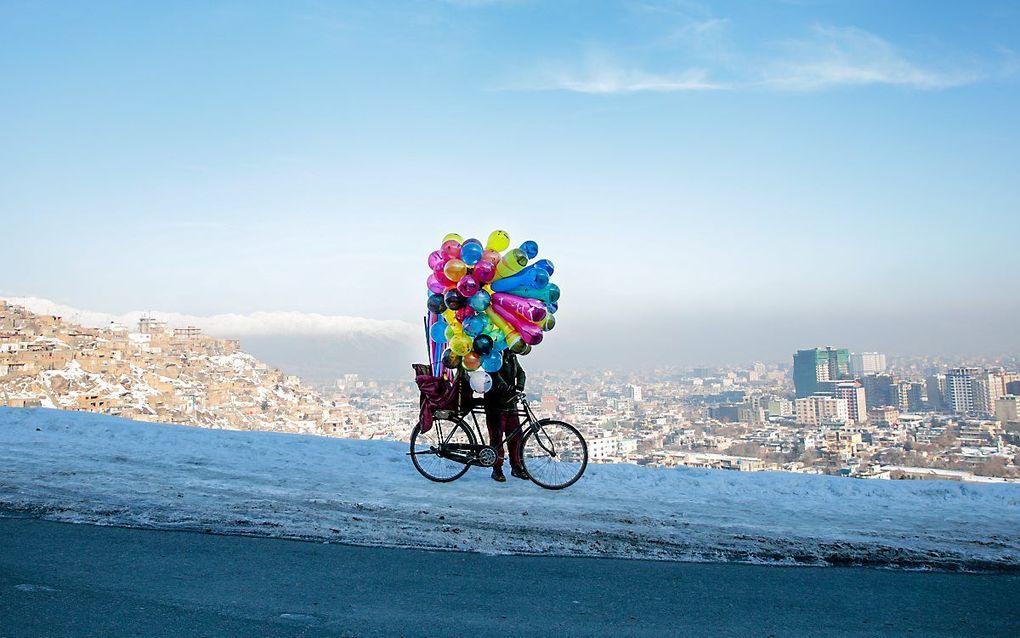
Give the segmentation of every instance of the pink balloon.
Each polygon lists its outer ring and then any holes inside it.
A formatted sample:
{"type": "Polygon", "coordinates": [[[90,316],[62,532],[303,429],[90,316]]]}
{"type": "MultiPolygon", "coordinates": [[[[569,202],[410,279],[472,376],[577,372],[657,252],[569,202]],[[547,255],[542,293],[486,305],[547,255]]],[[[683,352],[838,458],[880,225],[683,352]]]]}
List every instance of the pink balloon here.
{"type": "Polygon", "coordinates": [[[515,328],[520,335],[522,340],[529,345],[538,345],[543,339],[543,333],[541,327],[534,324],[517,316],[513,313],[499,305],[494,304],[490,307],[508,323],[515,328]]]}
{"type": "Polygon", "coordinates": [[[480,290],[480,286],[473,276],[469,275],[466,275],[458,281],[457,288],[461,295],[467,298],[470,298],[480,290]]]}
{"type": "Polygon", "coordinates": [[[444,293],[446,289],[443,284],[439,282],[435,273],[434,273],[428,277],[427,282],[427,287],[431,292],[440,294],[444,293]]]}
{"type": "Polygon", "coordinates": [[[431,252],[428,258],[428,264],[430,269],[434,271],[444,263],[446,259],[442,252],[438,250],[431,252]]]}
{"type": "Polygon", "coordinates": [[[444,287],[442,291],[448,291],[456,286],[456,282],[453,281],[446,277],[445,273],[443,271],[441,267],[440,269],[434,272],[433,275],[438,283],[444,287]]]}
{"type": "Polygon", "coordinates": [[[504,308],[529,321],[536,322],[541,322],[547,316],[547,309],[544,303],[535,299],[528,299],[505,293],[494,293],[492,296],[492,302],[504,308]]]}
{"type": "Polygon", "coordinates": [[[442,245],[441,252],[449,259],[459,259],[461,252],[461,244],[455,240],[446,240],[442,245]]]}
{"type": "Polygon", "coordinates": [[[485,284],[491,282],[496,272],[496,265],[489,261],[479,261],[474,267],[472,275],[479,284],[485,284]]]}

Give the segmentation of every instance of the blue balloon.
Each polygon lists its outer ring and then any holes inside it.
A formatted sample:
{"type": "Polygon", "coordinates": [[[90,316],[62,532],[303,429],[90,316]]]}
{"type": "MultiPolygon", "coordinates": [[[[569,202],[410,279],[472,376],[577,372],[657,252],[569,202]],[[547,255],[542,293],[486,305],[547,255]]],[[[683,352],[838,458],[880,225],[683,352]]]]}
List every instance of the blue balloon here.
{"type": "Polygon", "coordinates": [[[489,323],[488,318],[484,315],[475,315],[464,319],[463,326],[464,333],[472,337],[475,337],[483,333],[489,323]]]}
{"type": "Polygon", "coordinates": [[[546,287],[549,283],[549,274],[543,269],[533,265],[516,274],[496,281],[491,284],[491,287],[494,292],[506,292],[518,288],[524,288],[541,289],[546,287]]]}
{"type": "Polygon", "coordinates": [[[507,294],[533,299],[537,299],[547,303],[557,303],[560,297],[560,289],[556,284],[550,283],[546,287],[537,289],[528,287],[517,287],[506,291],[507,294]]]}
{"type": "Polygon", "coordinates": [[[520,248],[525,254],[529,260],[533,259],[537,256],[538,252],[538,246],[536,242],[531,240],[528,240],[521,244],[520,248]]]}
{"type": "Polygon", "coordinates": [[[551,276],[554,272],[554,267],[553,262],[547,259],[543,259],[538,261],[533,265],[544,270],[551,276]]]}
{"type": "Polygon", "coordinates": [[[490,306],[491,298],[488,292],[484,290],[480,290],[480,291],[471,297],[470,297],[468,302],[471,308],[478,312],[483,312],[490,306]]]}
{"type": "Polygon", "coordinates": [[[482,369],[490,373],[498,372],[502,368],[503,362],[502,353],[494,350],[493,352],[482,359],[482,369]]]}
{"type": "Polygon", "coordinates": [[[481,258],[484,249],[478,239],[470,239],[465,241],[461,248],[461,259],[467,266],[475,266],[481,258]]]}
{"type": "Polygon", "coordinates": [[[507,344],[504,337],[501,336],[493,342],[492,351],[494,353],[498,353],[507,348],[507,344]]]}
{"type": "Polygon", "coordinates": [[[433,341],[437,343],[444,343],[447,341],[445,333],[448,326],[447,322],[442,319],[430,327],[430,336],[433,341]]]}
{"type": "Polygon", "coordinates": [[[558,302],[551,302],[545,304],[549,314],[555,314],[558,309],[558,302]]]}

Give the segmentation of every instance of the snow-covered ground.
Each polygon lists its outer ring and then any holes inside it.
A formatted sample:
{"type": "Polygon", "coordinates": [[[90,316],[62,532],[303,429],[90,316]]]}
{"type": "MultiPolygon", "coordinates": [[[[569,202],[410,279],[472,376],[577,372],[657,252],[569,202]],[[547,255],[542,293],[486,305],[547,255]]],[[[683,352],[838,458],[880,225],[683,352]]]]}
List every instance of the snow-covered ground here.
{"type": "Polygon", "coordinates": [[[940,481],[872,481],[779,473],[744,473],[686,468],[654,469],[623,465],[591,465],[580,482],[565,491],[550,492],[518,479],[498,485],[480,468],[451,484],[431,484],[414,471],[403,444],[259,432],[213,430],[138,422],[90,414],[41,409],[0,408],[0,513],[30,514],[53,520],[299,538],[370,545],[406,546],[499,553],[542,553],[704,561],[735,561],[789,564],[857,564],[919,568],[1020,570],[1020,485],[985,485],[940,481]]]}

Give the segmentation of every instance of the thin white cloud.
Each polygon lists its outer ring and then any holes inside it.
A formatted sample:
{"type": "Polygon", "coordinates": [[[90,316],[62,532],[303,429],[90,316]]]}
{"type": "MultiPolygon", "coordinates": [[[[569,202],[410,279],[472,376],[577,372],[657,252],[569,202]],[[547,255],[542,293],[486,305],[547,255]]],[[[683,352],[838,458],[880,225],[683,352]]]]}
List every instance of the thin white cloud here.
{"type": "Polygon", "coordinates": [[[809,38],[781,43],[781,56],[762,65],[760,84],[775,89],[793,91],[814,91],[841,86],[894,85],[920,89],[941,89],[967,85],[982,79],[980,74],[966,70],[944,69],[923,65],[912,60],[889,42],[871,33],[856,28],[818,27],[813,28],[809,38]]]}
{"type": "Polygon", "coordinates": [[[24,307],[37,314],[58,315],[71,322],[88,327],[105,327],[114,322],[135,329],[140,318],[144,316],[154,317],[167,322],[170,327],[198,326],[209,335],[225,338],[240,338],[258,336],[327,336],[356,339],[363,338],[376,338],[402,340],[418,338],[422,333],[421,327],[400,320],[380,320],[357,317],[281,311],[263,311],[246,314],[223,314],[208,316],[198,316],[176,313],[135,311],[120,315],[80,309],[36,297],[8,297],[7,303],[24,307]]]}
{"type": "MultiPolygon", "coordinates": [[[[857,28],[816,26],[805,37],[774,43],[755,53],[734,46],[730,34],[731,20],[710,18],[703,20],[688,20],[651,46],[668,51],[669,56],[688,61],[677,71],[653,71],[604,51],[587,57],[582,64],[545,65],[502,87],[506,90],[527,91],[560,91],[605,95],[644,92],[670,92],[761,89],[794,92],[818,91],[840,87],[879,85],[899,86],[924,90],[945,89],[962,86],[1010,73],[992,73],[973,62],[967,67],[951,67],[917,60],[881,37],[857,28]]],[[[1008,64],[1011,56],[1003,54],[1008,64]]]]}
{"type": "Polygon", "coordinates": [[[563,91],[592,94],[613,94],[645,92],[708,91],[726,89],[724,85],[710,80],[705,69],[693,68],[673,73],[657,73],[623,65],[605,55],[590,56],[581,69],[572,69],[548,67],[526,79],[511,83],[503,88],[510,90],[533,91],[563,91]]]}

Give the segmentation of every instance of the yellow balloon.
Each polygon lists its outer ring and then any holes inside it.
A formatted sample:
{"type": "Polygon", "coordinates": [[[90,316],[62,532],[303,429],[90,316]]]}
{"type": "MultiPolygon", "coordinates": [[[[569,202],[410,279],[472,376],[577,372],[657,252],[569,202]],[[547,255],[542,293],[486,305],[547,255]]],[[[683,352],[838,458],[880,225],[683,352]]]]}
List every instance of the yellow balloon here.
{"type": "Polygon", "coordinates": [[[458,334],[450,340],[450,348],[455,355],[463,356],[472,350],[473,344],[472,338],[464,334],[458,334]]]}
{"type": "Polygon", "coordinates": [[[515,248],[506,254],[497,266],[495,280],[501,279],[515,274],[520,271],[526,266],[528,259],[522,250],[515,248]]]}
{"type": "Polygon", "coordinates": [[[460,322],[456,319],[456,313],[452,310],[448,309],[442,313],[443,316],[446,320],[449,325],[459,327],[460,322]]]}
{"type": "Polygon", "coordinates": [[[445,242],[450,240],[454,240],[459,243],[463,243],[463,237],[456,233],[448,233],[443,239],[441,243],[445,243],[445,242]]]}
{"type": "Polygon", "coordinates": [[[486,316],[489,318],[490,322],[499,328],[505,335],[516,334],[516,330],[497,313],[489,306],[485,311],[486,316]]]}
{"type": "Polygon", "coordinates": [[[449,342],[457,336],[463,332],[454,325],[456,324],[448,324],[444,334],[445,334],[447,342],[449,342]]]}
{"type": "Polygon", "coordinates": [[[502,230],[496,230],[489,234],[485,248],[499,252],[501,252],[510,246],[510,239],[508,233],[502,230]]]}
{"type": "Polygon", "coordinates": [[[505,341],[509,349],[517,354],[518,354],[524,344],[519,333],[514,331],[506,334],[505,341]]]}

